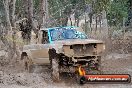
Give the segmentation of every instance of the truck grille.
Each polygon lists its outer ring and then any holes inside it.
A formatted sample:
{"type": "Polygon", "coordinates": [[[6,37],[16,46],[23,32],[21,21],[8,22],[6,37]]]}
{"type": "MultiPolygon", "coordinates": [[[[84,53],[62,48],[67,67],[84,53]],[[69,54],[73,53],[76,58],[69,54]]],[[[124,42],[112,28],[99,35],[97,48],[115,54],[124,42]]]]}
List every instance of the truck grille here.
{"type": "Polygon", "coordinates": [[[86,55],[90,54],[89,55],[97,53],[96,52],[96,44],[87,44],[81,45],[77,44],[79,45],[73,45],[72,47],[75,55],[85,55],[88,54],[86,55]]]}

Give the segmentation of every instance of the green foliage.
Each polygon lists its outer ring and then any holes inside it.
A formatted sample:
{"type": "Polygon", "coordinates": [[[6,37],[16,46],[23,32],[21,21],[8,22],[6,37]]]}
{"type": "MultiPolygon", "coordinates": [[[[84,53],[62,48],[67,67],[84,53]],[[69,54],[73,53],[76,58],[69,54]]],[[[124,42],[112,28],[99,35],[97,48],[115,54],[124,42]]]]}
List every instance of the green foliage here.
{"type": "MultiPolygon", "coordinates": [[[[51,21],[53,20],[55,21],[53,26],[61,26],[62,24],[62,20],[66,20],[68,16],[72,13],[75,13],[75,18],[79,19],[80,15],[81,17],[85,11],[86,8],[85,8],[87,4],[93,5],[92,6],[92,14],[94,14],[98,15],[102,14],[102,12],[104,9],[107,13],[108,24],[111,26],[116,25],[122,24],[123,22],[123,18],[128,18],[128,1],[130,2],[131,0],[48,0],[49,13],[51,21]]],[[[23,8],[22,2],[24,1],[22,0],[16,0],[16,14],[17,16],[26,14],[23,12],[25,12],[23,8]]],[[[41,0],[33,0],[34,4],[34,13],[36,17],[37,15],[40,11],[40,5],[41,0]]],[[[2,0],[0,2],[0,14],[1,18],[4,17],[4,9],[2,0]]]]}
{"type": "Polygon", "coordinates": [[[62,20],[66,20],[70,15],[71,13],[75,13],[75,17],[78,18],[82,15],[83,12],[84,14],[85,6],[85,0],[50,0],[48,1],[49,3],[49,7],[50,17],[54,19],[55,21],[56,19],[56,26],[62,26],[62,22],[63,24],[62,20]]]}
{"type": "Polygon", "coordinates": [[[49,7],[50,17],[54,19],[55,21],[55,26],[62,26],[62,21],[66,19],[69,15],[71,13],[72,5],[70,0],[49,0],[49,7]]]}
{"type": "Polygon", "coordinates": [[[39,11],[40,0],[33,0],[34,8],[35,12],[39,11]]]}
{"type": "Polygon", "coordinates": [[[19,19],[20,18],[24,18],[25,12],[25,10],[23,4],[23,0],[16,0],[16,11],[15,12],[19,19]]]}
{"type": "Polygon", "coordinates": [[[104,10],[108,10],[106,9],[110,6],[109,5],[110,0],[85,0],[87,4],[91,4],[92,5],[92,9],[94,14],[102,14],[100,13],[104,10]]]}
{"type": "Polygon", "coordinates": [[[128,0],[115,0],[111,1],[111,2],[107,11],[107,17],[109,25],[112,26],[118,25],[123,23],[123,19],[126,18],[127,18],[128,14],[128,3],[127,5],[128,0]]]}
{"type": "Polygon", "coordinates": [[[128,14],[128,0],[84,0],[88,3],[86,4],[92,4],[92,8],[93,12],[91,13],[96,14],[98,14],[96,15],[101,14],[101,13],[104,9],[107,13],[107,17],[108,23],[110,26],[122,24],[123,23],[123,19],[126,18],[127,18],[128,14]]]}

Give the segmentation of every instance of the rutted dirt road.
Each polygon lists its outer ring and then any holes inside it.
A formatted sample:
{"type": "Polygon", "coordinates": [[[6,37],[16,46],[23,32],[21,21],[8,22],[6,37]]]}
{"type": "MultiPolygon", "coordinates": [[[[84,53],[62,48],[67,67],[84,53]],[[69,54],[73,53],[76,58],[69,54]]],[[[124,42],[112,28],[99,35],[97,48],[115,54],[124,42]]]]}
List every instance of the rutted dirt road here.
{"type": "MultiPolygon", "coordinates": [[[[36,65],[35,72],[36,73],[29,73],[20,71],[20,69],[18,72],[18,67],[15,67],[15,70],[13,66],[9,68],[11,69],[4,68],[5,72],[4,74],[1,70],[0,73],[0,88],[132,88],[132,84],[131,83],[129,84],[90,84],[78,85],[72,77],[72,75],[68,75],[64,77],[61,83],[53,83],[50,76],[50,70],[46,69],[43,67],[37,67],[36,65]]],[[[113,53],[115,54],[110,54],[105,57],[105,59],[102,59],[103,74],[104,73],[110,74],[114,73],[114,74],[118,73],[123,74],[123,73],[132,75],[132,54],[119,54],[113,53]]]]}

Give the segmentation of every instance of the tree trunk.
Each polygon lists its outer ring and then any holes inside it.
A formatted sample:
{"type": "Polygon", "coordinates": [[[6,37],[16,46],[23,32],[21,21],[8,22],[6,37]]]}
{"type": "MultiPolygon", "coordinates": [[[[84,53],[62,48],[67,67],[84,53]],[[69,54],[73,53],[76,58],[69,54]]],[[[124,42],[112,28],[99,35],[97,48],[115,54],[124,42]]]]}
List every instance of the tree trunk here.
{"type": "Polygon", "coordinates": [[[4,3],[5,12],[7,25],[7,30],[11,30],[10,31],[12,30],[10,19],[9,8],[9,0],[6,0],[2,3],[4,3]]]}
{"type": "Polygon", "coordinates": [[[49,17],[48,6],[48,0],[45,0],[45,17],[46,23],[46,27],[48,27],[48,25],[47,21],[49,17]]]}
{"type": "Polygon", "coordinates": [[[10,15],[11,19],[10,17],[11,24],[14,28],[15,24],[14,25],[15,22],[15,6],[16,0],[11,0],[11,7],[12,5],[11,10],[11,14],[10,15]]]}
{"type": "Polygon", "coordinates": [[[0,35],[3,37],[1,38],[3,42],[7,47],[8,53],[8,58],[11,58],[9,60],[13,59],[15,54],[19,55],[16,49],[16,40],[15,42],[16,37],[15,39],[16,35],[15,28],[16,30],[15,25],[15,21],[14,23],[15,19],[15,15],[14,17],[15,13],[15,6],[16,0],[11,0],[10,4],[9,1],[10,0],[6,0],[2,3],[4,3],[5,12],[6,16],[7,27],[4,29],[7,29],[8,33],[9,34],[4,35],[0,35]],[[12,40],[10,41],[9,42],[7,38],[10,37],[11,37],[12,40]],[[12,1],[13,2],[11,6],[13,6],[9,8],[9,3],[10,5],[12,1]],[[11,10],[11,14],[10,12],[11,10]]]}
{"type": "Polygon", "coordinates": [[[97,31],[98,21],[98,17],[96,13],[95,22],[96,20],[95,29],[95,35],[97,31]]]}
{"type": "Polygon", "coordinates": [[[102,19],[103,23],[103,30],[105,33],[104,37],[106,38],[110,37],[109,36],[108,23],[107,20],[106,15],[106,11],[103,11],[102,19]]]}
{"type": "Polygon", "coordinates": [[[89,17],[90,23],[90,29],[92,33],[92,20],[93,14],[91,13],[89,13],[89,17]]]}
{"type": "Polygon", "coordinates": [[[100,34],[101,32],[101,26],[102,28],[101,24],[102,26],[101,22],[102,18],[100,14],[99,18],[99,22],[100,28],[100,34]]]}
{"type": "Polygon", "coordinates": [[[33,18],[34,18],[33,13],[33,0],[28,0],[28,19],[30,23],[31,21],[31,25],[35,33],[36,31],[37,33],[35,26],[33,18]]]}
{"type": "Polygon", "coordinates": [[[45,26],[46,22],[46,21],[48,17],[48,5],[47,0],[42,0],[42,8],[41,6],[42,15],[41,13],[42,17],[41,19],[43,19],[42,22],[42,26],[44,26],[45,28],[46,24],[45,26]]]}
{"type": "Polygon", "coordinates": [[[72,20],[70,16],[69,15],[70,25],[73,26],[72,20]]]}
{"type": "Polygon", "coordinates": [[[21,29],[22,31],[22,38],[23,36],[24,43],[29,44],[31,40],[31,33],[32,29],[35,33],[37,33],[36,29],[34,25],[33,16],[33,0],[25,0],[23,1],[23,5],[25,12],[25,17],[28,18],[24,21],[25,25],[23,24],[20,25],[23,26],[23,29],[21,29]]]}
{"type": "Polygon", "coordinates": [[[79,18],[77,18],[77,27],[79,27],[79,18]]]}
{"type": "Polygon", "coordinates": [[[68,17],[66,16],[67,17],[63,17],[61,21],[62,26],[67,26],[68,21],[68,17]]]}
{"type": "Polygon", "coordinates": [[[84,31],[87,35],[88,29],[87,24],[87,20],[86,11],[85,13],[85,25],[84,29],[85,29],[84,31]]]}
{"type": "Polygon", "coordinates": [[[110,28],[108,28],[108,25],[106,15],[106,11],[103,11],[102,16],[103,27],[103,31],[105,34],[104,33],[103,37],[106,42],[106,52],[107,52],[111,49],[109,48],[112,44],[111,43],[110,33],[111,35],[110,31],[111,32],[110,28]]]}
{"type": "Polygon", "coordinates": [[[15,5],[16,7],[15,3],[16,5],[16,0],[12,0],[13,5],[12,6],[11,20],[11,23],[13,28],[12,32],[13,31],[12,37],[13,41],[13,46],[14,54],[16,54],[17,58],[16,56],[16,61],[20,59],[20,57],[19,46],[17,46],[17,40],[16,42],[17,36],[17,32],[16,34],[17,31],[15,21],[15,7],[16,9],[15,5]]]}

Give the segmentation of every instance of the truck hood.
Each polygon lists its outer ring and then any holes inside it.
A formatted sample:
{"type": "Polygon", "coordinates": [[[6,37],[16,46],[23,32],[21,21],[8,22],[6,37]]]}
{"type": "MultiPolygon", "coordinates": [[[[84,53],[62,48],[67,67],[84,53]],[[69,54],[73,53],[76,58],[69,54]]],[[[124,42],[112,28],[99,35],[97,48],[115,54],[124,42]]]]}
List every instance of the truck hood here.
{"type": "Polygon", "coordinates": [[[67,40],[62,40],[54,41],[53,43],[55,44],[68,45],[83,44],[96,43],[102,43],[104,42],[100,40],[90,39],[65,39],[67,40]]]}

